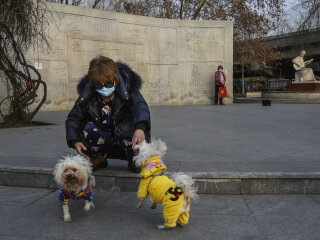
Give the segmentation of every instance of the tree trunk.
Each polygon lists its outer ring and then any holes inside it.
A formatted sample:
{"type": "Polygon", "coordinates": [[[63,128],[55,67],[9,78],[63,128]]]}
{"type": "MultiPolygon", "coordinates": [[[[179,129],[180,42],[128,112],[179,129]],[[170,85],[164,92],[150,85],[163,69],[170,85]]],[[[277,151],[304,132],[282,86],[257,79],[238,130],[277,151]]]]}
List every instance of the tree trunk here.
{"type": "Polygon", "coordinates": [[[246,94],[245,93],[245,87],[244,72],[244,65],[243,62],[241,67],[242,71],[242,95],[246,94]]]}
{"type": "Polygon", "coordinates": [[[166,12],[166,16],[168,19],[172,19],[171,2],[170,4],[169,0],[164,0],[165,4],[166,12]]]}
{"type": "Polygon", "coordinates": [[[184,0],[180,0],[180,5],[179,18],[182,19],[183,19],[183,14],[184,10],[183,12],[184,8],[184,0]]]}
{"type": "Polygon", "coordinates": [[[199,7],[198,8],[194,14],[192,18],[192,20],[196,20],[202,8],[206,2],[208,0],[202,0],[200,3],[199,7]]]}

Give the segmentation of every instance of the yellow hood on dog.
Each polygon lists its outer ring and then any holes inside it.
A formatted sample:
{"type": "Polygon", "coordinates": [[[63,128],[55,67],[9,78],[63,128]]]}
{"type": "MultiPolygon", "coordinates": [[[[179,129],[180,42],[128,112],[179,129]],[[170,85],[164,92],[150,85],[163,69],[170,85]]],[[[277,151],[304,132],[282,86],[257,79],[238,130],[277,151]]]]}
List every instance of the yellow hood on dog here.
{"type": "Polygon", "coordinates": [[[156,175],[167,169],[167,168],[164,163],[160,158],[161,157],[157,156],[155,157],[149,158],[145,163],[142,168],[140,174],[143,178],[146,178],[152,175],[156,175]]]}

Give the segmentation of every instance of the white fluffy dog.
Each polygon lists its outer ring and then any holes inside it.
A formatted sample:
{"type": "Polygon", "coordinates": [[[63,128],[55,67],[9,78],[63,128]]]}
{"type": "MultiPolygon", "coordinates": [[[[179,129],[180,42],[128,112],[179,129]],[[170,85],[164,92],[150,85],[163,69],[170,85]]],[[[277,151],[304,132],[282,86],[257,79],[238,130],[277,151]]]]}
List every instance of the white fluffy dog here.
{"type": "Polygon", "coordinates": [[[68,156],[61,160],[59,160],[55,167],[53,175],[56,182],[60,189],[59,201],[63,207],[63,217],[65,222],[71,222],[71,218],[68,204],[70,199],[79,199],[84,198],[85,204],[83,210],[88,211],[91,209],[94,209],[94,205],[92,201],[92,194],[91,189],[95,184],[95,180],[92,174],[91,164],[90,161],[79,155],[73,156],[68,156]]]}
{"type": "Polygon", "coordinates": [[[135,146],[136,155],[133,159],[137,167],[141,167],[140,175],[144,178],[140,182],[139,189],[137,194],[140,201],[137,208],[141,208],[145,199],[149,195],[153,203],[151,208],[155,208],[157,203],[161,203],[163,206],[164,225],[156,225],[156,228],[161,229],[171,228],[175,227],[177,223],[181,226],[183,226],[189,222],[190,199],[196,199],[197,198],[195,182],[190,176],[182,173],[174,173],[171,177],[171,179],[164,175],[163,176],[163,171],[167,169],[162,159],[167,149],[165,143],[160,140],[152,139],[151,143],[143,142],[135,146]]]}

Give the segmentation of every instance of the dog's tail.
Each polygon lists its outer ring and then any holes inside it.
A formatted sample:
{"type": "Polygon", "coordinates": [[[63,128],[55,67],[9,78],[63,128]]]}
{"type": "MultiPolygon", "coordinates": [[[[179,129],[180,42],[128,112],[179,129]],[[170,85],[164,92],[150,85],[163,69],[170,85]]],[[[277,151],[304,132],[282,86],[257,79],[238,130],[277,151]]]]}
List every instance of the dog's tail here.
{"type": "Polygon", "coordinates": [[[192,177],[181,172],[176,172],[178,173],[173,173],[170,178],[179,186],[181,187],[184,193],[186,199],[190,200],[191,199],[195,200],[199,198],[198,197],[197,191],[198,189],[196,185],[195,186],[195,181],[192,177]]]}

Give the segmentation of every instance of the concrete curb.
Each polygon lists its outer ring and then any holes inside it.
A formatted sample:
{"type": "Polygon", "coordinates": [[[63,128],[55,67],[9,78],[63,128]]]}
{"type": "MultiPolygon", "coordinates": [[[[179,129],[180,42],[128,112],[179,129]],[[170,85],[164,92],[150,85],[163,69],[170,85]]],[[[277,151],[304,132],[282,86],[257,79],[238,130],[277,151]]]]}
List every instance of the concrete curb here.
{"type": "MultiPolygon", "coordinates": [[[[272,103],[276,103],[299,104],[319,104],[320,102],[320,100],[308,99],[279,99],[271,98],[272,97],[266,99],[273,101],[272,102],[272,103]]],[[[233,101],[233,103],[261,103],[262,99],[263,98],[234,98],[233,101]]]]}
{"type": "MultiPolygon", "coordinates": [[[[248,195],[253,194],[320,194],[320,172],[314,172],[304,173],[298,172],[294,173],[272,172],[198,172],[188,172],[192,177],[196,179],[196,183],[198,187],[198,193],[205,194],[244,194],[248,195]]],[[[52,177],[53,169],[49,168],[8,167],[0,166],[0,185],[26,187],[46,188],[53,189],[57,187],[52,177]]],[[[102,169],[94,173],[96,180],[96,188],[120,192],[133,192],[137,191],[140,179],[140,175],[131,173],[127,171],[102,169]]],[[[166,175],[170,175],[169,171],[166,175]]]]}

